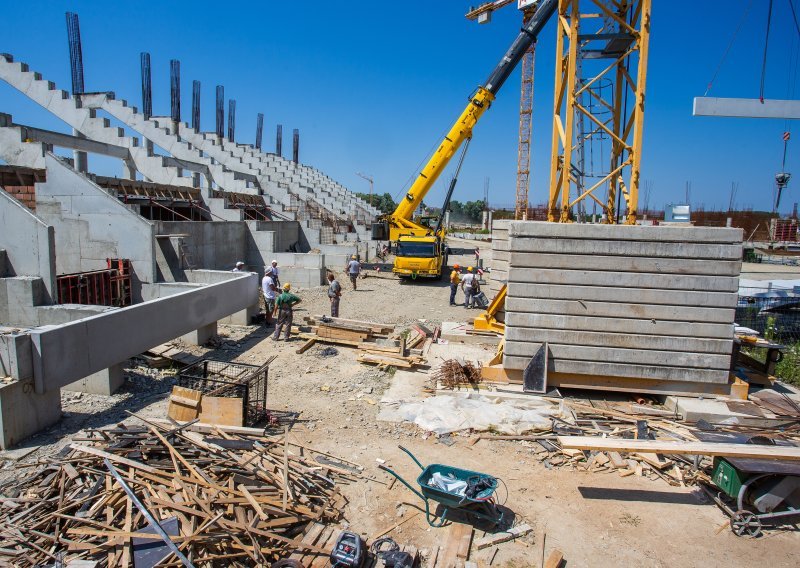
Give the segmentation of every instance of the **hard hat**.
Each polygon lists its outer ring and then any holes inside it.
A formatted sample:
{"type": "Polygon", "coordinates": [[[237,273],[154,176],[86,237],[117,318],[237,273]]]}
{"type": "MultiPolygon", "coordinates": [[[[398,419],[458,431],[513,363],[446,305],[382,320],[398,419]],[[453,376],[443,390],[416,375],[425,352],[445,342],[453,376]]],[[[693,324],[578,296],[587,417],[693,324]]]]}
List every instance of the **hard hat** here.
{"type": "Polygon", "coordinates": [[[351,258],[352,259],[354,260],[358,258],[357,257],[356,255],[352,255],[351,258]]]}
{"type": "Polygon", "coordinates": [[[460,269],[460,268],[459,264],[454,264],[453,268],[456,269],[460,269]]]}
{"type": "Polygon", "coordinates": [[[271,264],[277,264],[277,260],[273,260],[272,259],[271,264]]]}
{"type": "Polygon", "coordinates": [[[282,288],[286,291],[290,290],[291,286],[290,283],[285,283],[282,288]]]}
{"type": "Polygon", "coordinates": [[[244,262],[240,261],[239,260],[236,264],[236,266],[244,266],[244,262]]]}
{"type": "Polygon", "coordinates": [[[473,267],[471,266],[470,266],[466,269],[470,272],[474,271],[473,270],[473,267]]]}

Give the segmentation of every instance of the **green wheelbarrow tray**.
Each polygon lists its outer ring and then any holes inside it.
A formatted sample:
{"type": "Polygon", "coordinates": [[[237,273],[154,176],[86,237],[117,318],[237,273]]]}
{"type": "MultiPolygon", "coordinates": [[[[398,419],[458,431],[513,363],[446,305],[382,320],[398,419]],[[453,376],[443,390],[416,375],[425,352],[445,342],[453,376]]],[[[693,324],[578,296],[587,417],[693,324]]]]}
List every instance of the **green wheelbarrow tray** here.
{"type": "Polygon", "coordinates": [[[447,520],[447,514],[452,509],[460,511],[466,514],[490,522],[493,526],[502,523],[503,513],[497,508],[493,496],[498,486],[498,479],[490,475],[474,471],[462,469],[442,464],[430,464],[425,468],[410,451],[402,446],[397,447],[410,456],[422,471],[417,478],[418,490],[411,486],[403,477],[384,465],[378,467],[391,474],[407,487],[425,502],[426,519],[431,527],[442,527],[447,520]],[[438,487],[432,487],[429,483],[434,473],[438,473],[443,476],[466,482],[480,480],[489,481],[489,486],[473,497],[452,493],[438,487]],[[442,514],[437,522],[435,514],[430,512],[430,500],[443,506],[442,514]]]}

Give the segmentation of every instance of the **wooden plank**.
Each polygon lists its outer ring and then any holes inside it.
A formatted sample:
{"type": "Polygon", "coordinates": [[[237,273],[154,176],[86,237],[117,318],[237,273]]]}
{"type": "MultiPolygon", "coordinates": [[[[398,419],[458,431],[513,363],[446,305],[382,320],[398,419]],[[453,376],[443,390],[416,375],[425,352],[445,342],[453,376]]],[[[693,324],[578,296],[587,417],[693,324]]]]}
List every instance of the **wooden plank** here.
{"type": "Polygon", "coordinates": [[[363,363],[369,363],[381,365],[387,365],[405,368],[411,368],[414,364],[408,361],[409,360],[385,356],[373,355],[368,353],[360,354],[357,360],[363,363]]]}
{"type": "Polygon", "coordinates": [[[69,447],[74,450],[85,453],[109,459],[110,461],[125,465],[140,470],[155,474],[163,474],[164,472],[158,469],[139,462],[122,457],[93,447],[81,445],[73,442],[69,447]]]}
{"type": "Polygon", "coordinates": [[[301,347],[296,350],[296,354],[301,354],[308,350],[311,346],[312,347],[317,341],[318,340],[316,338],[308,339],[301,347]]]}
{"type": "MultiPolygon", "coordinates": [[[[302,539],[302,543],[311,545],[315,544],[320,535],[327,526],[320,523],[313,523],[306,531],[302,539]]],[[[293,552],[289,558],[293,560],[301,560],[304,554],[304,549],[300,549],[293,552]]]]}
{"type": "Polygon", "coordinates": [[[460,547],[462,546],[462,541],[466,539],[471,539],[473,529],[471,526],[461,523],[453,523],[450,526],[444,541],[443,547],[439,554],[438,562],[438,566],[449,568],[456,566],[458,560],[464,560],[467,558],[459,558],[460,547]]]}
{"type": "Polygon", "coordinates": [[[557,549],[551,552],[544,564],[544,568],[558,568],[562,564],[563,558],[563,552],[557,549]]]}
{"type": "Polygon", "coordinates": [[[244,423],[244,408],[243,399],[239,398],[214,397],[204,396],[201,401],[200,412],[198,416],[203,423],[212,424],[217,424],[231,426],[242,426],[244,423]]]}
{"type": "Polygon", "coordinates": [[[532,532],[533,528],[527,524],[523,524],[514,527],[506,531],[488,535],[482,538],[475,540],[474,544],[477,550],[481,550],[494,545],[509,541],[532,532]]]}
{"type": "Polygon", "coordinates": [[[605,451],[617,451],[691,455],[719,456],[764,459],[793,460],[800,460],[800,447],[790,446],[764,446],[753,444],[715,443],[684,441],[640,440],[617,438],[605,438],[582,436],[559,436],[558,441],[563,449],[582,449],[605,451]]]}
{"type": "Polygon", "coordinates": [[[197,418],[199,413],[198,408],[198,404],[202,397],[202,393],[199,391],[178,386],[173,386],[172,392],[170,398],[167,415],[171,418],[177,421],[185,422],[193,420],[197,418]],[[189,404],[189,401],[194,401],[196,404],[189,404]],[[178,398],[173,400],[173,396],[178,398]]]}

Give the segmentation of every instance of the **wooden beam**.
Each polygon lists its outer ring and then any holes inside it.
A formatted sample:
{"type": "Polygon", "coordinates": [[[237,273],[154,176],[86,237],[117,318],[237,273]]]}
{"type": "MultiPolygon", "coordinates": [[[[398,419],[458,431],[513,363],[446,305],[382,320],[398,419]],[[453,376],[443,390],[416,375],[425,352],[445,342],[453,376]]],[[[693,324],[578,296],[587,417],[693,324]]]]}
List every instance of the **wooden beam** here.
{"type": "Polygon", "coordinates": [[[652,440],[640,440],[617,438],[606,438],[579,436],[559,436],[558,441],[563,449],[637,452],[669,454],[697,455],[786,460],[800,460],[800,447],[778,446],[766,446],[754,444],[717,443],[652,440]]]}

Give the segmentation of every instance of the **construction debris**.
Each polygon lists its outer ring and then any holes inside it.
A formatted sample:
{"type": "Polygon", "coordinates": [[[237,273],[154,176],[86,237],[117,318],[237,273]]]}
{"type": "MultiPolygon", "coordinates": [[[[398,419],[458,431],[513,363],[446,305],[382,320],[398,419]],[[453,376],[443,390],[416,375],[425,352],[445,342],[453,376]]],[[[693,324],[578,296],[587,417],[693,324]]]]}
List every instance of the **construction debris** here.
{"type": "Polygon", "coordinates": [[[92,430],[56,456],[33,464],[18,464],[19,476],[0,486],[0,513],[5,520],[0,528],[0,565],[68,565],[79,560],[96,562],[98,566],[175,564],[176,559],[189,558],[196,565],[267,565],[298,550],[323,556],[330,551],[308,543],[302,536],[309,523],[337,521],[346,503],[334,483],[354,477],[347,471],[321,465],[288,449],[288,437],[234,433],[233,429],[209,426],[207,435],[192,431],[193,423],[165,426],[150,422],[144,426],[117,425],[105,430],[92,430]]]}

